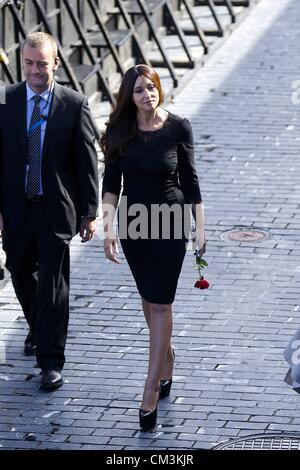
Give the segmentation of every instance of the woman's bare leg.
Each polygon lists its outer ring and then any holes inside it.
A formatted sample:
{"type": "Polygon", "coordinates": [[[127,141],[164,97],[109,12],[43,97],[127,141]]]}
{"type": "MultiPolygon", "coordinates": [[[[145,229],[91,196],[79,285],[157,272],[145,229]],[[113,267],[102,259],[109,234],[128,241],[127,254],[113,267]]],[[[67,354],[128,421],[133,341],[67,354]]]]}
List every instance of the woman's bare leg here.
{"type": "Polygon", "coordinates": [[[142,303],[143,311],[146,322],[148,326],[149,329],[150,327],[150,320],[151,316],[150,309],[150,303],[146,301],[146,300],[142,298],[142,303]]]}
{"type": "Polygon", "coordinates": [[[165,304],[157,304],[149,303],[150,311],[149,327],[150,333],[150,345],[149,358],[148,373],[145,385],[141,407],[143,410],[150,411],[154,410],[157,404],[159,390],[159,386],[163,367],[166,356],[170,347],[170,343],[172,332],[172,306],[165,304]]]}
{"type": "MultiPolygon", "coordinates": [[[[172,375],[174,363],[174,357],[171,344],[171,340],[170,342],[165,359],[165,360],[162,367],[161,379],[168,380],[172,378],[172,375]]],[[[150,323],[151,315],[150,306],[151,304],[149,302],[142,298],[142,305],[145,319],[149,329],[150,329],[150,323]]]]}

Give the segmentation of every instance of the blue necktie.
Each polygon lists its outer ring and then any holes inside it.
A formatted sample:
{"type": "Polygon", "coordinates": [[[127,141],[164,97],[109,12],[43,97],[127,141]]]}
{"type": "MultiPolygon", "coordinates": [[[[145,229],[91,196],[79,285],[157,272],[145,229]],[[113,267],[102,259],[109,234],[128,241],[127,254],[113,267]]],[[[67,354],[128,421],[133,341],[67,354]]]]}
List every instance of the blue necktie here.
{"type": "MultiPolygon", "coordinates": [[[[29,168],[27,179],[27,183],[26,192],[28,197],[31,198],[35,196],[39,193],[40,189],[41,156],[41,126],[39,126],[29,133],[27,141],[27,160],[29,168]]],[[[34,102],[34,106],[30,124],[30,129],[38,122],[41,120],[41,113],[39,104],[42,98],[36,94],[33,98],[34,102]]]]}

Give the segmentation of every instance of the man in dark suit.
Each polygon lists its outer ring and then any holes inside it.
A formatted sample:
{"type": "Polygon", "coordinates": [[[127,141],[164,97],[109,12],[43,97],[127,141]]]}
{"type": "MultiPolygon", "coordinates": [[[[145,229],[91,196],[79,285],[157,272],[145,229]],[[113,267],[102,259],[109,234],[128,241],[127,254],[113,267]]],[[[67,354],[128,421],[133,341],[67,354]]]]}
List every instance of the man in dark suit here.
{"type": "Polygon", "coordinates": [[[3,218],[3,248],[6,253],[6,266],[10,272],[15,291],[29,326],[29,332],[25,342],[24,354],[30,355],[36,354],[38,364],[42,371],[42,387],[46,389],[58,388],[64,382],[61,372],[65,360],[64,351],[66,342],[69,313],[69,245],[73,236],[79,232],[83,242],[89,241],[94,234],[98,199],[97,155],[94,144],[94,136],[87,99],[79,93],[55,83],[53,74],[59,65],[57,46],[53,37],[44,33],[33,33],[26,38],[22,51],[23,68],[26,79],[24,83],[7,87],[5,104],[0,105],[0,212],[3,218]]]}

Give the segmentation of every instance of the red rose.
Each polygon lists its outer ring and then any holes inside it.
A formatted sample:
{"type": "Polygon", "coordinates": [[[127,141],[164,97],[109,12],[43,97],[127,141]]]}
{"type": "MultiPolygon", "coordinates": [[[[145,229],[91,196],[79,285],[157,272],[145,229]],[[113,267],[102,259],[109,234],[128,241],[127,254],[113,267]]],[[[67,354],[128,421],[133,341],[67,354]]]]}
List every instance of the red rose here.
{"type": "Polygon", "coordinates": [[[194,254],[195,254],[196,258],[196,270],[197,268],[199,274],[199,278],[196,282],[194,286],[195,288],[204,289],[208,289],[209,287],[209,282],[205,279],[204,278],[202,274],[202,271],[208,264],[205,260],[201,258],[201,252],[197,249],[194,254]]]}
{"type": "Polygon", "coordinates": [[[205,280],[202,276],[201,279],[196,282],[194,286],[194,287],[202,289],[206,289],[209,288],[209,283],[206,279],[205,280]]]}

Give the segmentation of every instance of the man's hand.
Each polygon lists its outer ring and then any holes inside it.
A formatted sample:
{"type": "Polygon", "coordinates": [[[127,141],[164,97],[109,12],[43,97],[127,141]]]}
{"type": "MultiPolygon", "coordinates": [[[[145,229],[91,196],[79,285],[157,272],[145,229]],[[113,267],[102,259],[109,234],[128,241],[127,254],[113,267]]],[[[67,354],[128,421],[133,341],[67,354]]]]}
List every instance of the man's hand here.
{"type": "Polygon", "coordinates": [[[1,232],[4,228],[3,219],[1,212],[0,214],[0,230],[1,232]]]}
{"type": "Polygon", "coordinates": [[[92,217],[82,217],[81,225],[80,230],[80,237],[82,238],[81,242],[83,243],[87,242],[91,240],[96,230],[96,218],[92,217]]]}

